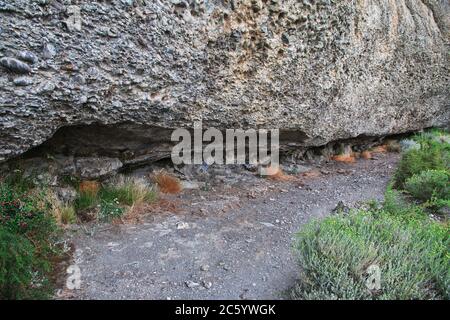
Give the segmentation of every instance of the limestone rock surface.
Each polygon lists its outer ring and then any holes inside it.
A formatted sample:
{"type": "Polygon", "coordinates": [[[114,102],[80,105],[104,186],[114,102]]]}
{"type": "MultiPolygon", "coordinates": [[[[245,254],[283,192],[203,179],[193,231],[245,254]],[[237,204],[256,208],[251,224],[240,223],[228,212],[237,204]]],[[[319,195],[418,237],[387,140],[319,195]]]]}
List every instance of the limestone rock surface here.
{"type": "Polygon", "coordinates": [[[421,129],[426,127],[448,125],[450,114],[450,5],[448,0],[287,0],[283,1],[255,0],[122,0],[100,1],[43,0],[0,0],[0,161],[11,159],[47,141],[59,130],[61,136],[78,127],[75,146],[63,139],[59,148],[76,155],[112,156],[116,164],[158,158],[158,145],[167,142],[171,128],[192,127],[193,121],[202,120],[204,125],[220,128],[278,128],[302,146],[318,146],[334,140],[358,137],[385,135],[421,129]],[[108,136],[96,134],[98,130],[111,134],[108,144],[108,136]],[[80,143],[83,131],[90,139],[80,143]],[[89,148],[83,151],[84,142],[89,148]]]}

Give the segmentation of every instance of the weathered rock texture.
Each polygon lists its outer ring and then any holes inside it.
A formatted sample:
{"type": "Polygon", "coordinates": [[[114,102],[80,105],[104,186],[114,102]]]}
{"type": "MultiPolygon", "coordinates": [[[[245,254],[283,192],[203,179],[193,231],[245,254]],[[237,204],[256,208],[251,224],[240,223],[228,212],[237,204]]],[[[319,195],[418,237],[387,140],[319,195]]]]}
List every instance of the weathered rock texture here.
{"type": "Polygon", "coordinates": [[[61,127],[63,136],[71,131],[65,127],[76,125],[80,133],[87,124],[90,149],[83,150],[63,139],[61,148],[70,153],[91,151],[100,156],[113,150],[121,160],[139,157],[153,159],[152,150],[156,149],[160,131],[181,126],[191,127],[193,121],[203,119],[204,125],[222,128],[241,127],[280,128],[292,133],[292,139],[305,146],[318,146],[337,139],[393,134],[431,126],[448,124],[450,115],[449,0],[288,0],[284,1],[238,0],[140,0],[83,1],[57,0],[7,0],[0,3],[0,161],[12,158],[47,140],[61,127]],[[107,124],[111,140],[95,133],[107,124]],[[115,133],[126,137],[115,147],[115,133]],[[150,142],[143,141],[154,134],[150,142]]]}

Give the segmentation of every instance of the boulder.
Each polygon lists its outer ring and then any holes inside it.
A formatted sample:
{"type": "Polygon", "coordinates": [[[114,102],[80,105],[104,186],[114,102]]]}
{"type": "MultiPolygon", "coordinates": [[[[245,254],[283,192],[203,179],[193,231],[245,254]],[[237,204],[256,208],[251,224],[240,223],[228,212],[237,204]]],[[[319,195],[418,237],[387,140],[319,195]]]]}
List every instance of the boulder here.
{"type": "Polygon", "coordinates": [[[304,0],[269,1],[253,0],[214,1],[199,0],[169,1],[118,0],[106,1],[61,1],[0,0],[0,114],[0,161],[6,161],[44,143],[58,132],[63,135],[76,126],[76,137],[92,137],[74,145],[62,140],[55,146],[72,156],[93,156],[116,158],[107,165],[117,168],[120,161],[136,162],[157,160],[167,155],[168,146],[158,147],[169,140],[170,134],[158,136],[158,132],[180,127],[192,128],[193,121],[203,120],[203,125],[219,128],[280,128],[283,138],[304,147],[323,145],[333,140],[394,134],[449,124],[450,110],[450,31],[450,6],[448,0],[364,0],[360,1],[304,0]],[[112,143],[104,143],[105,137],[94,133],[107,126],[112,143]],[[16,73],[27,73],[26,81],[18,81],[16,73]]]}

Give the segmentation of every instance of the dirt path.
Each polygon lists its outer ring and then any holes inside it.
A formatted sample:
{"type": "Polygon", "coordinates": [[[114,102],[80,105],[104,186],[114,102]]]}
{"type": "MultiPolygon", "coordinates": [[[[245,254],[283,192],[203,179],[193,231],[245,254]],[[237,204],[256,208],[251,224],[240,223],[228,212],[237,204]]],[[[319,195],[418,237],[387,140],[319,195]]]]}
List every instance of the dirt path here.
{"type": "Polygon", "coordinates": [[[151,215],[142,224],[133,225],[84,227],[74,233],[72,239],[76,247],[75,260],[81,269],[82,277],[81,289],[71,293],[68,297],[87,299],[282,299],[285,291],[293,284],[297,274],[297,268],[291,248],[294,235],[301,225],[311,219],[325,216],[341,201],[350,206],[371,199],[381,199],[398,157],[396,154],[384,154],[373,160],[360,160],[355,164],[330,163],[316,169],[307,177],[302,177],[300,182],[273,182],[263,179],[257,184],[212,191],[191,191],[177,197],[170,213],[151,215]]]}

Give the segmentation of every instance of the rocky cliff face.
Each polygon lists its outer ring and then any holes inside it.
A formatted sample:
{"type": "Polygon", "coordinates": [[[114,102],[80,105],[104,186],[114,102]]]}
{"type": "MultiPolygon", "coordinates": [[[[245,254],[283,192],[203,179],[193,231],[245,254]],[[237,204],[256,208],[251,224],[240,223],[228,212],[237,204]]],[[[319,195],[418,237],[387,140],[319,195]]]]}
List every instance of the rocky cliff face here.
{"type": "Polygon", "coordinates": [[[0,161],[7,160],[43,143],[57,132],[53,146],[62,152],[85,156],[90,153],[134,161],[158,158],[159,147],[169,136],[171,127],[192,127],[193,121],[202,119],[205,126],[224,128],[279,128],[301,146],[315,146],[339,139],[390,134],[449,124],[450,115],[449,0],[288,0],[284,1],[254,0],[122,0],[100,1],[52,0],[0,0],[0,161]]]}

